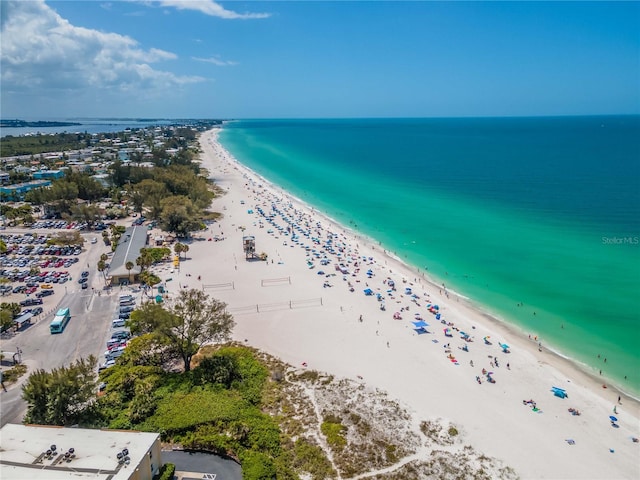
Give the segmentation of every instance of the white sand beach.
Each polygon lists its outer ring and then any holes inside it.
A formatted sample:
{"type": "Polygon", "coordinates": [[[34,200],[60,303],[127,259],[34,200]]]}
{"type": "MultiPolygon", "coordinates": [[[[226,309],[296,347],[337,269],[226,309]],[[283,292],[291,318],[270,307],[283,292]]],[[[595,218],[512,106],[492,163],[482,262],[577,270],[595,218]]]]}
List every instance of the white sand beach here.
{"type": "Polygon", "coordinates": [[[194,241],[180,269],[171,275],[170,292],[182,288],[204,288],[208,294],[225,302],[237,322],[234,338],[261,349],[297,367],[317,370],[363,382],[384,391],[405,405],[419,419],[445,419],[457,425],[466,441],[484,454],[498,458],[524,478],[575,478],[640,479],[640,444],[631,439],[640,437],[639,404],[620,393],[544,348],[544,338],[534,339],[486,316],[470,304],[384,253],[381,247],[368,242],[288,195],[236,162],[216,141],[216,128],[201,135],[202,164],[226,194],[214,200],[213,209],[225,215],[194,241]],[[243,235],[255,236],[256,253],[269,255],[267,261],[244,259],[243,235]],[[412,321],[425,321],[427,333],[418,334],[412,321]],[[564,388],[569,398],[554,396],[551,387],[564,388]],[[577,409],[581,415],[572,415],[568,409],[577,409]],[[614,427],[609,415],[617,417],[614,427]],[[507,354],[501,345],[508,344],[507,354]]]}

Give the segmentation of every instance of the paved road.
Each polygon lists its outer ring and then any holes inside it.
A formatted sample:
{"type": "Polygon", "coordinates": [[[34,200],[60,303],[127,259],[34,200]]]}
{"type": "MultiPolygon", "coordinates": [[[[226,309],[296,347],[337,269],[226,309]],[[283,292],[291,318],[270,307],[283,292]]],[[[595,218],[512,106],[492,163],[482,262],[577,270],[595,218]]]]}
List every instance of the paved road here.
{"type": "MultiPolygon", "coordinates": [[[[117,290],[109,296],[101,291],[104,282],[101,274],[95,267],[101,254],[107,252],[101,240],[96,244],[92,244],[87,241],[75,269],[70,269],[73,279],[64,285],[64,290],[58,285],[58,294],[50,298],[61,299],[49,315],[45,315],[25,330],[8,339],[0,340],[0,349],[4,352],[16,352],[19,347],[22,351],[22,362],[29,367],[29,372],[20,380],[25,381],[29,373],[40,368],[48,371],[92,354],[99,358],[106,348],[105,344],[110,332],[110,325],[117,302],[117,290]],[[56,310],[61,307],[70,307],[71,320],[62,334],[50,335],[49,324],[56,310]],[[77,282],[80,270],[90,270],[89,282],[90,288],[82,290],[77,282]]],[[[0,392],[0,405],[1,411],[0,426],[9,423],[20,423],[26,410],[26,404],[21,398],[21,382],[7,386],[8,392],[0,392]]],[[[93,233],[84,237],[88,239],[98,235],[93,233]]],[[[45,311],[51,308],[47,305],[45,311]]]]}
{"type": "MultiPolygon", "coordinates": [[[[163,463],[172,463],[176,465],[176,471],[209,474],[216,474],[216,480],[242,480],[241,466],[232,460],[223,458],[215,455],[197,452],[177,451],[168,451],[162,450],[162,459],[163,463]]],[[[192,476],[187,474],[184,479],[192,479],[202,478],[202,476],[192,476]]]]}

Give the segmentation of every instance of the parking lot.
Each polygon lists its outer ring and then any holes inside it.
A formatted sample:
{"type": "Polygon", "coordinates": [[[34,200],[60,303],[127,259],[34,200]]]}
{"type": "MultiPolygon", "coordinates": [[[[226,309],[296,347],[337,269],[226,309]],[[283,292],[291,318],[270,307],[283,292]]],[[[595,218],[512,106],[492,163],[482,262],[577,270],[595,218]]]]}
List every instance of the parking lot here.
{"type": "Polygon", "coordinates": [[[5,233],[1,237],[6,244],[7,250],[0,258],[0,277],[7,279],[10,283],[0,285],[1,302],[18,303],[25,309],[20,313],[26,314],[29,310],[37,316],[50,309],[57,301],[53,297],[63,291],[68,293],[69,289],[65,284],[71,281],[76,272],[81,268],[78,264],[83,253],[83,248],[79,246],[70,246],[50,245],[46,242],[51,238],[51,234],[34,232],[5,233]],[[31,309],[27,307],[41,306],[41,309],[31,309]]]}
{"type": "MultiPolygon", "coordinates": [[[[0,275],[10,281],[2,286],[1,302],[22,304],[22,313],[33,312],[33,317],[18,330],[12,329],[3,333],[0,339],[0,349],[4,352],[21,352],[20,358],[29,368],[30,372],[40,368],[50,370],[91,355],[100,357],[105,350],[105,338],[110,337],[111,323],[119,292],[106,290],[104,277],[95,269],[101,254],[109,252],[103,241],[92,242],[92,238],[100,238],[100,234],[93,232],[83,233],[84,243],[80,249],[57,247],[39,252],[38,247],[47,247],[46,238],[53,232],[21,229],[4,230],[1,235],[8,247],[7,252],[0,257],[0,275]],[[71,319],[62,333],[51,335],[49,327],[55,313],[60,308],[70,308],[71,319]]],[[[8,385],[9,392],[2,392],[2,424],[9,422],[19,422],[26,406],[20,397],[20,385],[8,385]]]]}

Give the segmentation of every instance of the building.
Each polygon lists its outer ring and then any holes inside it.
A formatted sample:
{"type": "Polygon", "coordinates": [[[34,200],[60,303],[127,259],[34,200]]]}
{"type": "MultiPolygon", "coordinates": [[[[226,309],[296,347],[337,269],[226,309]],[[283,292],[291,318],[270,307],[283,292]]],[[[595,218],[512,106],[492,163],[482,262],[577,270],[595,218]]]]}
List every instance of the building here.
{"type": "Polygon", "coordinates": [[[77,479],[132,480],[151,480],[159,471],[162,464],[159,434],[134,431],[87,429],[13,424],[6,424],[0,431],[0,478],[16,480],[54,480],[77,479]]]}
{"type": "Polygon", "coordinates": [[[140,250],[146,246],[147,242],[147,228],[142,226],[133,226],[126,229],[119,241],[111,262],[107,275],[111,278],[111,284],[121,284],[130,282],[136,280],[136,276],[141,273],[141,267],[136,264],[136,260],[140,255],[140,250]],[[126,264],[132,261],[133,267],[130,271],[126,269],[126,264]]]}
{"type": "Polygon", "coordinates": [[[36,180],[24,183],[9,185],[4,186],[0,187],[0,194],[4,200],[20,200],[24,199],[24,195],[29,191],[38,188],[49,186],[51,185],[51,181],[47,180],[36,180]]]}
{"type": "Polygon", "coordinates": [[[64,178],[65,172],[61,170],[40,170],[33,173],[33,179],[55,179],[64,178]]]}

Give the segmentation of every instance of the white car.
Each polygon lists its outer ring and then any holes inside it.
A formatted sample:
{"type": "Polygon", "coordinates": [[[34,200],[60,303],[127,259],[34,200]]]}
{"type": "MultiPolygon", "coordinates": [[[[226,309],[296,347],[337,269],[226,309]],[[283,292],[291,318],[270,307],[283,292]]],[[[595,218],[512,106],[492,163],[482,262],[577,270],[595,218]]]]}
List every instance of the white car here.
{"type": "Polygon", "coordinates": [[[107,361],[116,359],[117,358],[123,354],[125,349],[126,349],[126,345],[122,345],[124,346],[118,346],[106,351],[104,354],[107,361]]]}
{"type": "Polygon", "coordinates": [[[102,368],[106,368],[105,369],[115,365],[115,363],[116,363],[114,359],[108,359],[102,366],[102,368]]]}
{"type": "Polygon", "coordinates": [[[94,244],[98,243],[97,242],[97,237],[96,239],[95,237],[91,239],[91,243],[94,244]]]}

